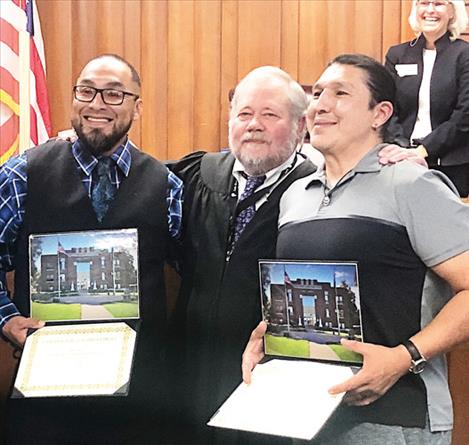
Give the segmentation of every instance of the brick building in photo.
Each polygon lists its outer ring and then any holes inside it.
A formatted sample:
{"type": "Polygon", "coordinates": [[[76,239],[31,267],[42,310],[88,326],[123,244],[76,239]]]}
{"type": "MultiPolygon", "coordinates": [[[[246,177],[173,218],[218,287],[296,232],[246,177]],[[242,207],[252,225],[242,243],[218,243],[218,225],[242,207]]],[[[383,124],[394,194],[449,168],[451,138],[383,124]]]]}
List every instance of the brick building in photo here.
{"type": "Polygon", "coordinates": [[[285,284],[270,284],[271,305],[270,310],[270,323],[277,325],[284,325],[288,324],[293,327],[336,330],[356,328],[360,332],[360,317],[354,292],[344,283],[338,286],[333,286],[328,282],[320,282],[315,279],[299,279],[293,280],[286,279],[285,284]],[[304,305],[304,297],[311,297],[307,300],[313,304],[304,305]]]}
{"type": "Polygon", "coordinates": [[[56,292],[74,292],[83,291],[94,293],[112,290],[127,292],[135,292],[137,288],[137,274],[133,256],[127,252],[120,250],[97,249],[93,247],[77,247],[66,250],[59,247],[58,253],[41,255],[40,260],[41,273],[38,281],[39,293],[56,292]]]}

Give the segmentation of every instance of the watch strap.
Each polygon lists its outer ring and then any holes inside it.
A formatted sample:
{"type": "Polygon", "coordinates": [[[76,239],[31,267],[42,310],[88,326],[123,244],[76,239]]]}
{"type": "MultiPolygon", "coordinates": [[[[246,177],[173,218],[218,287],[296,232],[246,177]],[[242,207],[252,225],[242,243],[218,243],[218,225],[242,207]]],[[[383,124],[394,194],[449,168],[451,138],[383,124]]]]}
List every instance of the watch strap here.
{"type": "Polygon", "coordinates": [[[404,347],[405,346],[409,353],[413,362],[423,359],[425,359],[413,342],[410,340],[408,340],[403,342],[404,347]]]}

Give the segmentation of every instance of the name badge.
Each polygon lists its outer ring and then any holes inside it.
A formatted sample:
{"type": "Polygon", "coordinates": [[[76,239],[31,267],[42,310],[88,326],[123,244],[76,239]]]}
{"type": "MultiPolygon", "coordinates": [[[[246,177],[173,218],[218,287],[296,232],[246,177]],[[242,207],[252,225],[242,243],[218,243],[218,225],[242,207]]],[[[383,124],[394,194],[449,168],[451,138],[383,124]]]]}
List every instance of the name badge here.
{"type": "Polygon", "coordinates": [[[418,65],[416,64],[397,64],[396,63],[395,68],[399,77],[412,76],[417,75],[418,73],[418,65]]]}

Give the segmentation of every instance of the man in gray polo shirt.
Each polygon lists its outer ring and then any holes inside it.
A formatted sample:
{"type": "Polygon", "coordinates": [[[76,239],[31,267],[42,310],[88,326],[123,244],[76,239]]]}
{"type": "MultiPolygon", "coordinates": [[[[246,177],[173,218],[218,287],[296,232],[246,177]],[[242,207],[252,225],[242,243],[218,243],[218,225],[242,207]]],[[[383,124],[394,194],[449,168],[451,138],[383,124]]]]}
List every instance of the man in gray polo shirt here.
{"type": "MultiPolygon", "coordinates": [[[[451,440],[452,410],[443,354],[469,337],[469,207],[461,203],[453,186],[445,176],[406,162],[391,166],[379,166],[377,153],[383,146],[383,132],[392,112],[394,85],[380,64],[366,56],[346,55],[335,58],[313,88],[313,98],[307,115],[312,144],[325,156],[325,167],[293,184],[281,198],[277,257],[288,259],[357,260],[359,265],[360,295],[365,343],[343,340],[344,346],[364,356],[364,367],[349,380],[330,389],[331,393],[347,392],[344,402],[314,443],[323,445],[432,444],[449,444],[451,440]]],[[[266,325],[260,325],[253,334],[244,354],[243,367],[245,380],[249,380],[249,371],[259,358],[260,340],[266,325]]]]}

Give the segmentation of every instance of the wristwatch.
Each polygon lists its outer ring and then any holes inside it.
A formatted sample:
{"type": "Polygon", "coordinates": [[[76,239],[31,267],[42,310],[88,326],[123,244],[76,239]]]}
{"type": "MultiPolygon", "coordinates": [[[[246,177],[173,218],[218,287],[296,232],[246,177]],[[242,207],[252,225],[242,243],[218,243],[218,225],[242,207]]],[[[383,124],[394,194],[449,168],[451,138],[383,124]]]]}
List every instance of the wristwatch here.
{"type": "Polygon", "coordinates": [[[411,365],[409,371],[415,374],[420,374],[425,369],[427,362],[426,358],[421,354],[415,345],[411,340],[408,340],[402,343],[409,353],[411,357],[411,365]]]}

